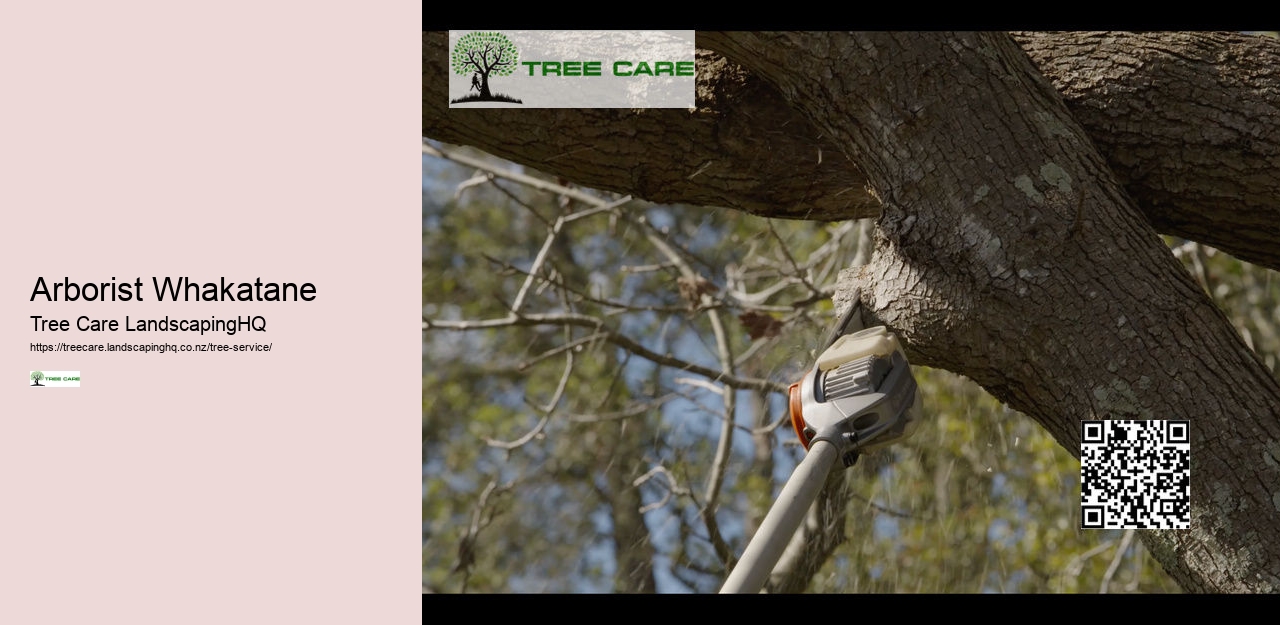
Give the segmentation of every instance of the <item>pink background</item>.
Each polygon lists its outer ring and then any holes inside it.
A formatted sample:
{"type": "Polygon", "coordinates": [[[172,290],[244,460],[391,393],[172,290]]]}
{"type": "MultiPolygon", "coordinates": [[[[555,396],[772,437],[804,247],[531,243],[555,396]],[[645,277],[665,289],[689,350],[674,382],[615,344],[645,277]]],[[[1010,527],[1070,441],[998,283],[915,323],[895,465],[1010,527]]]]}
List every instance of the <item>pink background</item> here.
{"type": "Polygon", "coordinates": [[[401,2],[325,3],[278,1],[205,4],[162,2],[8,3],[0,30],[0,237],[0,623],[401,623],[421,620],[420,569],[420,132],[420,7],[401,2]],[[244,282],[312,282],[318,291],[315,302],[154,302],[151,276],[244,282]],[[197,318],[263,315],[266,333],[33,332],[30,314],[59,318],[197,318]],[[270,353],[31,353],[30,342],[274,343],[270,353]],[[143,279],[145,302],[29,302],[36,278],[81,282],[143,279]],[[27,389],[31,369],[82,371],[81,388],[27,389]]]}

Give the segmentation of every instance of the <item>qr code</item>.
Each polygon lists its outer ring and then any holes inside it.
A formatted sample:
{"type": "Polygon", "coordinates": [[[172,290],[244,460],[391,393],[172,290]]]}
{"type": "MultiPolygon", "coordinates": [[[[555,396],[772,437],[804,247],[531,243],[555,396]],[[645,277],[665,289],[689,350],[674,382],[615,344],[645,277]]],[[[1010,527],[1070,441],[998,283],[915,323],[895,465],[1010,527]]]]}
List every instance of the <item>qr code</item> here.
{"type": "Polygon", "coordinates": [[[1083,529],[1187,529],[1190,525],[1189,500],[1190,455],[1189,422],[1185,420],[1102,420],[1082,422],[1081,453],[1081,513],[1083,529]]]}

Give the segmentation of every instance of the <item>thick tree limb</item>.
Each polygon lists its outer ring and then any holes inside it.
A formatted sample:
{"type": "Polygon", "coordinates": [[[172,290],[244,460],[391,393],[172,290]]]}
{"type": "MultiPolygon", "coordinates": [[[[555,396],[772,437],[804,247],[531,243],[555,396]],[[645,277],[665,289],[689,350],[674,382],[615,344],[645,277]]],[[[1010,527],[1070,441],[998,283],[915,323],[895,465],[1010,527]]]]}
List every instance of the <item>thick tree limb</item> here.
{"type": "Polygon", "coordinates": [[[1280,592],[1280,527],[1275,512],[1280,489],[1280,384],[1244,343],[1221,312],[1174,259],[1052,87],[1011,38],[1001,33],[700,33],[701,42],[771,81],[792,105],[855,159],[884,198],[876,251],[868,266],[848,272],[843,288],[863,290],[865,309],[904,338],[915,362],[949,369],[975,380],[1000,400],[1038,420],[1068,451],[1078,455],[1080,420],[1107,418],[1189,419],[1196,462],[1191,477],[1191,530],[1141,533],[1156,560],[1189,592],[1280,592]],[[815,85],[807,76],[830,76],[815,85]]]}
{"type": "Polygon", "coordinates": [[[1202,32],[1194,33],[1017,33],[1014,37],[1064,97],[1069,108],[1157,231],[1208,244],[1260,265],[1280,270],[1280,103],[1280,40],[1262,37],[1202,32]]]}
{"type": "MultiPolygon", "coordinates": [[[[1262,266],[1280,268],[1280,162],[1280,43],[1266,38],[1214,33],[1042,33],[1017,35],[1041,71],[1052,80],[1124,186],[1159,232],[1200,241],[1262,266]]],[[[875,216],[881,206],[861,172],[830,139],[787,105],[778,91],[750,71],[707,51],[699,54],[698,111],[671,110],[553,109],[448,109],[446,34],[442,32],[423,32],[423,137],[470,145],[592,187],[631,194],[650,201],[731,207],[764,216],[824,220],[875,216]]]]}

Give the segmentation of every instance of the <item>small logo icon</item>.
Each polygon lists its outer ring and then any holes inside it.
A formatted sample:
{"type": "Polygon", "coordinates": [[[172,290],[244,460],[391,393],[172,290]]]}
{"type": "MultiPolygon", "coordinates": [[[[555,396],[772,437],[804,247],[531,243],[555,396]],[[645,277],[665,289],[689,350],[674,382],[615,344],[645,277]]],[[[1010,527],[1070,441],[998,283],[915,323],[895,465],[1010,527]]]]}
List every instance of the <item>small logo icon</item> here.
{"type": "Polygon", "coordinates": [[[70,387],[79,387],[81,378],[79,371],[37,371],[33,370],[29,372],[30,386],[35,387],[47,388],[70,387]]]}
{"type": "Polygon", "coordinates": [[[491,90],[490,81],[491,77],[503,77],[511,75],[518,66],[519,53],[517,47],[505,34],[499,32],[482,31],[470,33],[461,37],[453,48],[450,61],[453,73],[461,75],[471,74],[470,82],[471,86],[466,95],[452,100],[451,103],[482,102],[505,102],[522,104],[522,100],[500,93],[495,93],[491,90]]]}

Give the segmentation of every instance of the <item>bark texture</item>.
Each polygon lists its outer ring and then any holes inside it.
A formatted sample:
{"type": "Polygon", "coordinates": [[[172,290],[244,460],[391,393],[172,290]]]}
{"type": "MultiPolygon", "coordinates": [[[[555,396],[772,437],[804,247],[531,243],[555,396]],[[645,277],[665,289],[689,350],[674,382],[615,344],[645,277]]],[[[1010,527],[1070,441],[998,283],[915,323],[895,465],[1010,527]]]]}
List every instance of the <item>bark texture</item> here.
{"type": "MultiPolygon", "coordinates": [[[[1276,133],[1280,94],[1280,42],[1266,38],[1213,33],[1021,33],[1016,37],[1063,95],[1124,186],[1159,232],[1207,243],[1250,262],[1280,269],[1280,247],[1272,243],[1280,234],[1280,134],[1276,133]]],[[[877,215],[880,205],[863,174],[836,143],[786,103],[774,86],[740,65],[707,51],[699,51],[697,111],[581,109],[448,109],[447,33],[423,32],[423,137],[473,146],[592,187],[626,193],[652,201],[728,207],[770,217],[835,220],[877,215]]]]}
{"type": "Polygon", "coordinates": [[[1069,108],[1157,231],[1205,243],[1257,264],[1280,270],[1280,113],[1280,53],[1275,39],[1219,33],[1017,33],[1014,37],[1064,97],[1069,108]]]}
{"type": "Polygon", "coordinates": [[[1179,418],[1191,421],[1195,463],[1191,486],[1193,530],[1143,533],[1155,557],[1186,590],[1214,592],[1280,592],[1280,526],[1276,515],[1280,489],[1280,385],[1178,263],[1128,196],[1058,94],[1007,34],[703,33],[702,42],[775,84],[791,105],[846,149],[884,199],[876,251],[869,265],[848,272],[845,288],[862,288],[866,309],[904,338],[916,362],[952,370],[975,380],[999,399],[1036,419],[1067,449],[1078,455],[1080,420],[1108,418],[1179,418]],[[816,87],[804,78],[816,69],[831,75],[816,87]]]}

